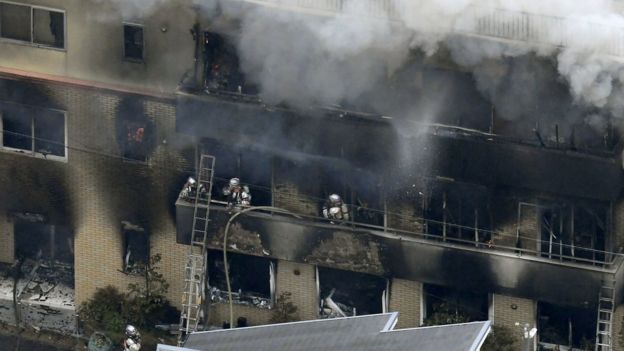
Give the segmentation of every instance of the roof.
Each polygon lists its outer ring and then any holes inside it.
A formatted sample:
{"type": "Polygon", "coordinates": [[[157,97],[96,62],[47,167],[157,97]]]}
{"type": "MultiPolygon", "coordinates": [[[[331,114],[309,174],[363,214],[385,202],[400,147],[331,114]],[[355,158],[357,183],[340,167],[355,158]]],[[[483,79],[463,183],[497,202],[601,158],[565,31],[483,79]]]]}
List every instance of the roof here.
{"type": "Polygon", "coordinates": [[[158,351],[188,351],[192,350],[229,351],[238,351],[247,349],[257,351],[287,350],[292,351],[316,351],[326,349],[352,350],[362,351],[407,350],[430,351],[478,351],[490,330],[490,321],[394,330],[397,320],[398,312],[382,314],[308,321],[201,332],[191,333],[182,349],[159,345],[158,351]]]}

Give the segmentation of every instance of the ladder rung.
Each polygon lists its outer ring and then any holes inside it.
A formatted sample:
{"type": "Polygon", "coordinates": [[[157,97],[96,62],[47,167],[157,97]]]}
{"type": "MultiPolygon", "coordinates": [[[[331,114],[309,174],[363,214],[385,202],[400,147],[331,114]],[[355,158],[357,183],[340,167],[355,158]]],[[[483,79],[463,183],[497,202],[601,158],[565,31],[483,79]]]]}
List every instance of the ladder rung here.
{"type": "Polygon", "coordinates": [[[614,313],[610,310],[604,309],[600,309],[599,312],[602,313],[606,313],[611,314],[614,313]]]}

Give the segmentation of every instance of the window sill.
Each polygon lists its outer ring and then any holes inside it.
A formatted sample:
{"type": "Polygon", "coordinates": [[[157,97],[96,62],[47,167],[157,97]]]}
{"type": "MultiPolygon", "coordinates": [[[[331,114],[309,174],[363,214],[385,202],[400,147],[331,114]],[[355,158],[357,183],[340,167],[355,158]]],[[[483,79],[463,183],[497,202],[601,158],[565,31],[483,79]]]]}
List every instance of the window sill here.
{"type": "Polygon", "coordinates": [[[67,51],[66,47],[60,48],[54,47],[52,46],[25,41],[14,39],[0,37],[0,43],[4,43],[13,44],[29,47],[37,48],[46,49],[54,51],[66,53],[67,51]]]}
{"type": "Polygon", "coordinates": [[[29,151],[7,147],[0,146],[0,152],[11,154],[20,155],[47,160],[66,163],[68,162],[67,156],[62,156],[64,157],[49,154],[45,155],[41,153],[29,151]]]}
{"type": "Polygon", "coordinates": [[[145,64],[145,60],[143,59],[138,59],[134,58],[122,57],[123,61],[131,63],[140,64],[145,64]]]}

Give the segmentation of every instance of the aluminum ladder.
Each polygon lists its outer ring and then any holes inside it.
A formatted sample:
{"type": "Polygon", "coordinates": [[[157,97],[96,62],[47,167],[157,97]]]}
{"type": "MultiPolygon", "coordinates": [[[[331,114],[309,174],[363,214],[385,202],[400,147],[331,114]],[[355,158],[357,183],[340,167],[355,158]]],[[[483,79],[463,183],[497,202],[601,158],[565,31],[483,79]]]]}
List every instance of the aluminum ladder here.
{"type": "Polygon", "coordinates": [[[195,192],[193,221],[190,247],[185,266],[184,289],[182,295],[182,308],[179,329],[178,346],[182,346],[190,333],[197,331],[202,308],[205,301],[206,294],[205,287],[207,268],[207,251],[206,244],[210,210],[215,161],[215,156],[201,154],[195,192]]]}
{"type": "Polygon", "coordinates": [[[597,319],[595,351],[612,351],[613,347],[613,339],[612,335],[613,329],[613,318],[615,306],[615,280],[610,277],[602,280],[599,294],[597,319]]]}

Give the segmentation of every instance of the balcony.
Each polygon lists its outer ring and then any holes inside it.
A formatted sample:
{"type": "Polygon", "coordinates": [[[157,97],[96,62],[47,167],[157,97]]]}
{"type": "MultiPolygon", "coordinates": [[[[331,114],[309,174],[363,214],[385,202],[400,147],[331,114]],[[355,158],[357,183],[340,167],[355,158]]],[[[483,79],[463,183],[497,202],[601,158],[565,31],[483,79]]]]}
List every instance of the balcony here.
{"type": "MultiPolygon", "coordinates": [[[[480,237],[486,231],[475,230],[475,240],[467,240],[449,236],[443,236],[359,223],[347,222],[336,225],[318,217],[295,214],[291,215],[272,213],[268,211],[253,211],[236,218],[228,235],[228,249],[237,252],[329,267],[448,286],[460,286],[471,291],[507,294],[561,304],[597,304],[600,283],[606,275],[614,276],[618,283],[618,300],[622,300],[622,282],[624,278],[621,256],[604,252],[594,255],[595,259],[588,259],[555,252],[546,257],[535,250],[484,243],[480,237]]],[[[208,231],[208,244],[210,248],[223,249],[224,228],[231,215],[225,211],[223,204],[217,201],[211,207],[211,224],[208,231]]],[[[190,202],[180,199],[176,203],[177,239],[179,243],[189,244],[194,207],[190,202]]]]}
{"type": "MultiPolygon", "coordinates": [[[[624,28],[595,23],[573,17],[569,18],[502,9],[471,6],[461,13],[453,23],[451,28],[443,29],[449,32],[443,34],[459,34],[479,37],[492,40],[501,40],[527,43],[533,45],[551,47],[567,47],[570,42],[578,42],[579,37],[586,38],[592,47],[600,47],[598,52],[604,55],[619,59],[624,58],[624,28]],[[602,45],[595,45],[597,41],[602,45]]],[[[395,21],[405,23],[411,18],[410,13],[416,13],[420,10],[418,2],[387,0],[366,0],[360,1],[338,0],[240,0],[242,2],[309,14],[324,16],[361,16],[370,19],[395,21]]]]}

